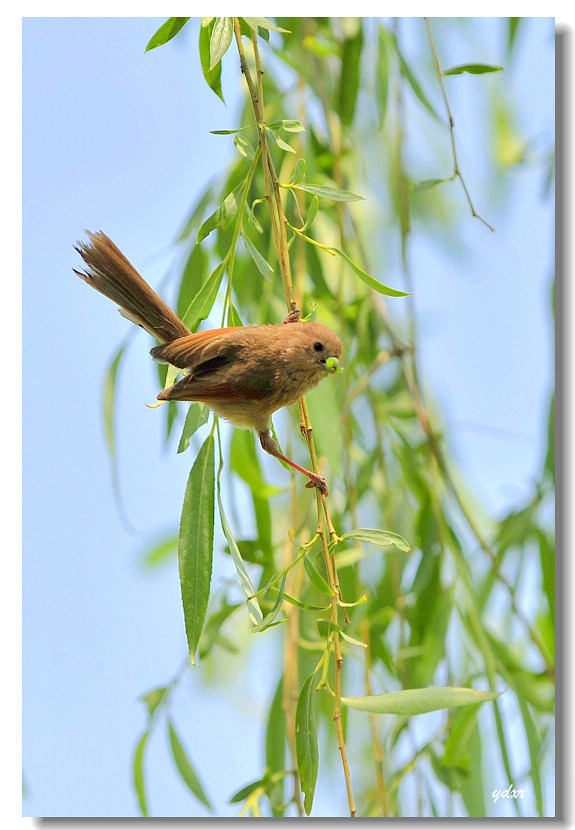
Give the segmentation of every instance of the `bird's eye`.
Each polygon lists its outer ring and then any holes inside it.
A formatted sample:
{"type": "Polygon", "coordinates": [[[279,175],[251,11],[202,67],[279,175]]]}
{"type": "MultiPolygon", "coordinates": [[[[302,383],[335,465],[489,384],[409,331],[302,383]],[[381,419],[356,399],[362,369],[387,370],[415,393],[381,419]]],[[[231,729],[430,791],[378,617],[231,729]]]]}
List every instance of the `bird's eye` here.
{"type": "Polygon", "coordinates": [[[320,342],[315,342],[313,347],[316,352],[324,351],[323,350],[324,348],[322,343],[320,342]]]}

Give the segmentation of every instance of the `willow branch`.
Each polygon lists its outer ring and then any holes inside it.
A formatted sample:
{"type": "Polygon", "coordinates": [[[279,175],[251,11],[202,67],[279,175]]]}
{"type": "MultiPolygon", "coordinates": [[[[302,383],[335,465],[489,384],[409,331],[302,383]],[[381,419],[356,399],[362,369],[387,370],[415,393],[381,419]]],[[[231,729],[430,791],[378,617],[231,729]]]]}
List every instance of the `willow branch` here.
{"type": "MultiPolygon", "coordinates": [[[[248,67],[242,42],[239,20],[234,17],[234,31],[243,73],[246,79],[258,128],[259,141],[261,149],[266,191],[286,301],[289,310],[294,310],[296,305],[292,280],[287,237],[287,220],[281,199],[279,182],[268,144],[265,128],[263,89],[263,74],[256,34],[252,32],[252,40],[257,78],[255,84],[248,67]]],[[[326,503],[326,497],[317,489],[316,494],[319,533],[330,586],[334,592],[331,603],[332,622],[338,626],[338,599],[340,595],[335,562],[329,551],[328,540],[335,532],[326,503]]],[[[335,658],[335,693],[333,718],[336,728],[344,772],[350,815],[355,816],[356,812],[341,720],[341,674],[343,661],[338,630],[333,631],[335,658]]],[[[308,445],[313,471],[319,473],[312,426],[304,397],[300,401],[300,423],[308,445]]]]}
{"type": "Polygon", "coordinates": [[[454,118],[449,103],[443,78],[443,75],[431,28],[428,17],[424,17],[439,83],[447,116],[449,127],[454,167],[453,178],[459,178],[467,199],[473,217],[478,219],[492,231],[496,229],[480,215],[476,211],[469,191],[459,165],[454,130],[454,118]]]}

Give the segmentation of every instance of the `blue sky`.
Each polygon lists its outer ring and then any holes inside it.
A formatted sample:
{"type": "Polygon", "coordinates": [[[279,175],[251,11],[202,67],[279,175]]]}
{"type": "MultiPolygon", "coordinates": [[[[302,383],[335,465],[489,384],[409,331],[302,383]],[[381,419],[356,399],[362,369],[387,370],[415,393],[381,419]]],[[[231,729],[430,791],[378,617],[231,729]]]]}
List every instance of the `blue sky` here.
{"type": "MultiPolygon", "coordinates": [[[[122,375],[118,428],[121,485],[129,518],[137,532],[129,533],[117,513],[101,421],[101,383],[110,355],[130,327],[111,305],[72,275],[79,262],[72,246],[87,229],[105,231],[155,286],[173,259],[172,241],[212,170],[223,171],[232,150],[231,142],[208,131],[236,127],[235,103],[239,82],[233,57],[224,66],[225,108],[202,81],[197,53],[197,21],[187,36],[145,55],[143,48],[163,18],[27,18],[23,23],[23,339],[24,363],[23,766],[27,789],[24,814],[50,816],[133,816],[138,814],[130,783],[130,758],[145,717],[139,695],[171,679],[186,654],[176,567],[152,575],[139,567],[137,553],[144,541],[176,526],[191,458],[162,450],[160,419],[143,405],[153,401],[158,390],[145,334],[134,336],[122,375]]],[[[460,223],[461,242],[475,254],[457,262],[437,247],[415,242],[412,270],[426,277],[416,283],[425,377],[453,431],[456,460],[480,500],[497,516],[529,494],[544,452],[547,396],[553,381],[549,290],[554,252],[552,204],[541,199],[543,172],[535,167],[514,175],[511,200],[504,203],[485,189],[473,162],[473,145],[482,140],[481,125],[465,97],[477,80],[466,77],[452,95],[469,183],[482,211],[498,229],[493,235],[477,222],[460,223]]],[[[261,671],[270,651],[260,646],[220,667],[234,691],[209,691],[197,671],[179,693],[189,701],[180,730],[221,815],[235,815],[225,799],[260,773],[263,708],[277,671],[261,671]]],[[[524,135],[554,139],[553,21],[532,19],[519,46],[520,52],[511,87],[524,135]]],[[[161,734],[153,737],[148,772],[152,815],[204,815],[172,771],[161,734]]],[[[491,21],[485,21],[479,44],[496,54],[501,45],[489,39],[491,21]]],[[[340,812],[320,786],[318,800],[328,814],[340,812]]],[[[286,483],[280,465],[269,467],[273,483],[286,483]]]]}

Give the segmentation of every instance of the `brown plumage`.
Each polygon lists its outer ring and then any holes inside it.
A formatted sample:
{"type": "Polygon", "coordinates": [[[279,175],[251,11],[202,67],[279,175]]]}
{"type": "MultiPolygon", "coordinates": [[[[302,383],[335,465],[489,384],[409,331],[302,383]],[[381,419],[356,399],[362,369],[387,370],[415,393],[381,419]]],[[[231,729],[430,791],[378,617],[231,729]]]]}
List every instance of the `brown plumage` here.
{"type": "Polygon", "coordinates": [[[322,477],[301,467],[283,455],[270,434],[271,415],[281,407],[293,404],[336,368],[342,352],[342,344],[336,334],[322,324],[297,322],[297,313],[289,315],[282,324],[224,328],[192,333],[145,281],[108,237],[100,232],[89,235],[89,243],[79,243],[77,249],[87,265],[87,271],[75,273],[99,291],[120,305],[121,313],[156,337],[162,343],[150,352],[157,361],[171,364],[186,372],[183,379],[157,396],[159,400],[203,401],[218,415],[236,426],[256,430],[264,450],[289,464],[309,477],[308,486],[317,486],[327,495],[327,487],[322,477]]]}

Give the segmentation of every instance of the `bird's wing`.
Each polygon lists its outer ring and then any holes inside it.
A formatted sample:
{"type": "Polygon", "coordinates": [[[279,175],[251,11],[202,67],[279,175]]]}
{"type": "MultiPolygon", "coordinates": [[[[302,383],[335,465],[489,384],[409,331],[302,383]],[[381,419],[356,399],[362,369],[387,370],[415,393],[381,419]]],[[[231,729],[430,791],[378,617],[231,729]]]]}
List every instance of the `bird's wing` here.
{"type": "Polygon", "coordinates": [[[202,365],[206,364],[204,371],[210,371],[231,361],[234,355],[241,346],[230,337],[231,333],[241,330],[242,327],[228,327],[194,333],[154,348],[150,352],[154,359],[160,362],[191,370],[195,373],[202,371],[202,365]]]}
{"type": "Polygon", "coordinates": [[[187,401],[202,401],[215,404],[236,403],[254,401],[261,401],[267,397],[269,393],[267,387],[255,384],[238,386],[237,380],[224,373],[220,373],[214,370],[203,374],[190,374],[174,385],[164,390],[157,396],[158,400],[187,401]]]}

